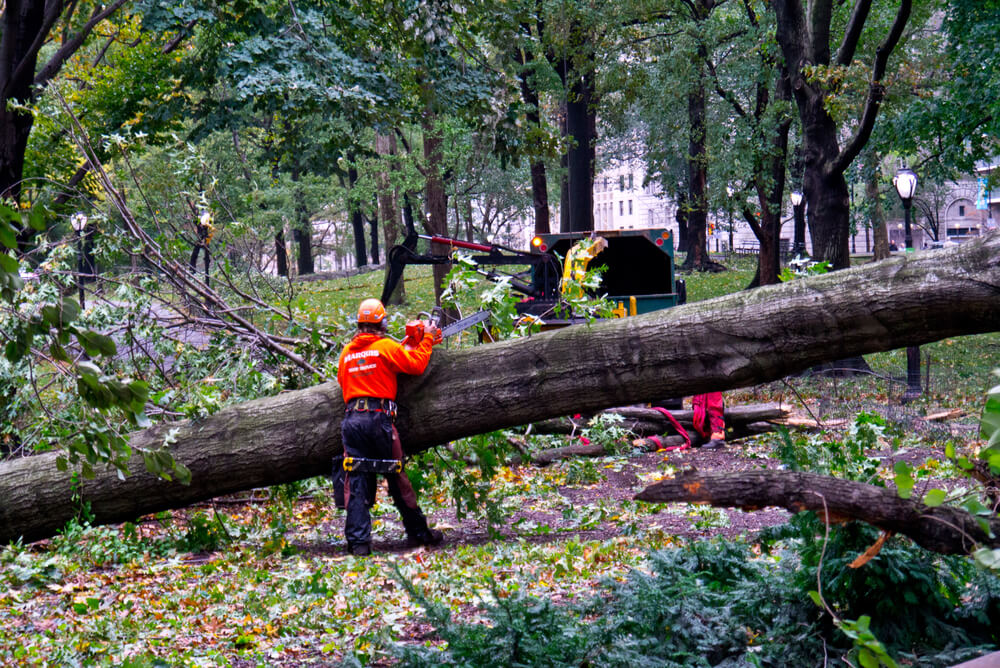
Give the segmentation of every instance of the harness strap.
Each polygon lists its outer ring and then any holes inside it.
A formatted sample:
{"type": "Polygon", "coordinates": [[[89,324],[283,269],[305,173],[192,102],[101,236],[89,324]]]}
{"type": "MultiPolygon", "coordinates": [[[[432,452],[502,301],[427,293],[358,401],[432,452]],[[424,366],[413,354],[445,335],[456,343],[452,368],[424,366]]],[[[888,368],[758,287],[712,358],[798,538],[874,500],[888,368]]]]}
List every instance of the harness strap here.
{"type": "Polygon", "coordinates": [[[664,451],[678,451],[685,450],[691,447],[691,440],[686,430],[668,410],[662,407],[652,406],[653,409],[664,415],[682,437],[684,441],[682,445],[663,448],[664,451]]]}
{"type": "Polygon", "coordinates": [[[390,416],[395,417],[397,410],[396,402],[390,399],[371,397],[357,397],[347,402],[346,407],[346,411],[368,412],[366,411],[383,412],[388,413],[390,416]]]}
{"type": "Polygon", "coordinates": [[[348,471],[385,474],[402,472],[403,461],[396,459],[379,459],[345,456],[343,458],[343,470],[348,471]]]}

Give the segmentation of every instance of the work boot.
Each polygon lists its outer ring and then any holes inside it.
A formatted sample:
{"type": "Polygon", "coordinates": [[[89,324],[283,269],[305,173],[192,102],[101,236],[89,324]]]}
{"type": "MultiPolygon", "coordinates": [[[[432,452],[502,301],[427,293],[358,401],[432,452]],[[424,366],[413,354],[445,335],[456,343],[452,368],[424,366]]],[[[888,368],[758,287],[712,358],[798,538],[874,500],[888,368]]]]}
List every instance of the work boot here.
{"type": "Polygon", "coordinates": [[[440,530],[432,529],[426,529],[428,530],[415,534],[408,535],[407,544],[410,547],[437,545],[443,541],[443,534],[440,530]]]}
{"type": "Polygon", "coordinates": [[[356,556],[367,556],[371,554],[371,549],[370,544],[366,543],[362,543],[349,546],[349,551],[351,555],[356,556]]]}
{"type": "Polygon", "coordinates": [[[725,433],[720,431],[718,432],[712,432],[710,440],[709,440],[700,447],[711,450],[722,449],[726,448],[725,433]]]}

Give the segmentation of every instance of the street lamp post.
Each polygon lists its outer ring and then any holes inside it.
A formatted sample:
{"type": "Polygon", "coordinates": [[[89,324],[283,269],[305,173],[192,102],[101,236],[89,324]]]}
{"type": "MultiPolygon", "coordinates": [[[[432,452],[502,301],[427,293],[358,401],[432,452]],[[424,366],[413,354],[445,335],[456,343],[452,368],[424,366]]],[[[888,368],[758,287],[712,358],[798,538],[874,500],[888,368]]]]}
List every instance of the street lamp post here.
{"type": "Polygon", "coordinates": [[[732,198],[734,191],[731,186],[727,186],[726,190],[728,195],[727,202],[728,226],[728,252],[726,256],[731,257],[734,252],[733,246],[734,240],[732,204],[732,198]]]}
{"type": "Polygon", "coordinates": [[[910,214],[912,199],[917,183],[917,176],[911,169],[904,168],[899,170],[893,180],[894,185],[902,202],[904,210],[904,244],[907,251],[911,251],[913,247],[910,214]]]}
{"type": "Polygon", "coordinates": [[[76,277],[76,283],[78,288],[80,307],[85,309],[84,286],[83,275],[85,271],[85,245],[84,240],[86,227],[88,222],[88,218],[85,214],[77,212],[70,217],[70,223],[76,234],[78,247],[78,269],[76,277]]]}
{"type": "MultiPolygon", "coordinates": [[[[904,210],[904,236],[905,252],[912,252],[913,246],[910,213],[912,200],[917,184],[917,175],[911,170],[907,168],[901,168],[892,181],[902,202],[904,210]]],[[[906,348],[907,364],[907,387],[902,399],[904,404],[920,396],[922,392],[920,380],[920,349],[916,345],[906,348]]]]}
{"type": "Polygon", "coordinates": [[[790,193],[790,199],[793,207],[794,223],[794,232],[793,257],[805,253],[805,224],[803,198],[803,192],[795,190],[790,193]]]}

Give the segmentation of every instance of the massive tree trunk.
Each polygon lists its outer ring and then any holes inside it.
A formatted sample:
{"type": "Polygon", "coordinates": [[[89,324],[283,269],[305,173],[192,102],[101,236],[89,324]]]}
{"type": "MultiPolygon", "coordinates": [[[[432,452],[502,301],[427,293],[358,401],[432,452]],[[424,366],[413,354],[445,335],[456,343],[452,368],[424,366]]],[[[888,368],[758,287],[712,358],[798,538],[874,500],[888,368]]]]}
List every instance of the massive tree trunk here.
{"type": "MultiPolygon", "coordinates": [[[[566,328],[512,341],[466,349],[435,351],[425,375],[401,379],[398,428],[408,452],[419,452],[454,439],[549,418],[677,396],[731,389],[779,379],[829,360],[927,343],[953,336],[1000,331],[1000,232],[954,248],[901,256],[857,268],[766,287],[634,317],[566,328]]],[[[97,523],[117,522],[244,489],[272,485],[328,473],[332,456],[340,451],[339,426],[344,407],[336,383],[327,384],[234,406],[200,420],[169,423],[131,435],[133,448],[158,446],[172,432],[172,454],[193,472],[190,487],[162,481],[142,472],[142,458],[132,460],[133,475],[121,482],[113,471],[99,471],[97,478],[76,483],[71,475],[56,471],[54,453],[0,463],[0,544],[21,537],[29,541],[51,536],[87,502],[97,523]]]]}

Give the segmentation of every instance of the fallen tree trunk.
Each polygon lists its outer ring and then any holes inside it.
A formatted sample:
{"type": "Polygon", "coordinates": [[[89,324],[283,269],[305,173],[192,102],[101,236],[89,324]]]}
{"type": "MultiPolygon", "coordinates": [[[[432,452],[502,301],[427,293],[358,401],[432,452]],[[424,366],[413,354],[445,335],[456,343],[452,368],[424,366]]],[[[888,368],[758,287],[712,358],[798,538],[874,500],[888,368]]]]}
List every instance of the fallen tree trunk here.
{"type": "MultiPolygon", "coordinates": [[[[616,415],[625,419],[621,426],[639,436],[655,434],[673,433],[675,429],[668,419],[661,413],[653,408],[637,406],[625,406],[602,411],[597,415],[616,415]]],[[[791,407],[783,404],[769,403],[727,407],[724,412],[724,419],[727,427],[740,431],[745,425],[763,421],[779,421],[791,417],[791,407]]],[[[533,432],[544,434],[568,434],[577,432],[586,425],[586,421],[557,418],[532,424],[533,432]]],[[[693,427],[693,411],[689,409],[670,410],[676,420],[690,431],[693,427]]]]}
{"type": "MultiPolygon", "coordinates": [[[[436,351],[424,375],[401,380],[397,425],[407,450],[415,453],[458,438],[560,416],[744,386],[780,379],[828,360],[922,344],[948,337],[1000,330],[1000,232],[954,248],[899,256],[877,263],[633,317],[571,327],[521,339],[468,349],[436,351]]],[[[118,522],[234,492],[328,474],[331,457],[340,451],[339,427],[344,408],[336,383],[326,384],[229,407],[203,419],[165,424],[131,435],[132,446],[152,447],[169,440],[174,456],[193,472],[190,486],[162,481],[144,472],[139,456],[132,460],[132,475],[121,481],[113,470],[99,471],[95,479],[80,481],[56,470],[54,453],[0,463],[0,544],[22,537],[27,542],[53,535],[87,503],[96,523],[118,522]]]]}
{"type": "Polygon", "coordinates": [[[746,472],[702,475],[694,472],[656,483],[636,495],[637,500],[653,502],[687,502],[754,510],[770,506],[777,506],[796,512],[807,510],[815,511],[831,522],[859,520],[886,530],[906,535],[926,549],[945,554],[967,554],[977,546],[1000,547],[1000,520],[995,517],[989,520],[990,534],[983,530],[976,518],[964,510],[949,506],[929,507],[918,501],[899,498],[896,490],[809,473],[778,471],[752,471],[746,472]]]}

